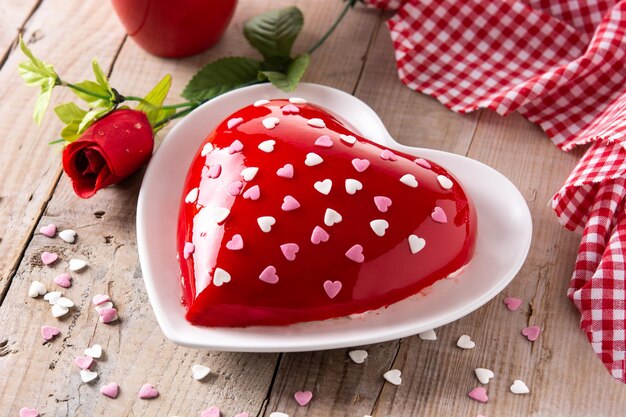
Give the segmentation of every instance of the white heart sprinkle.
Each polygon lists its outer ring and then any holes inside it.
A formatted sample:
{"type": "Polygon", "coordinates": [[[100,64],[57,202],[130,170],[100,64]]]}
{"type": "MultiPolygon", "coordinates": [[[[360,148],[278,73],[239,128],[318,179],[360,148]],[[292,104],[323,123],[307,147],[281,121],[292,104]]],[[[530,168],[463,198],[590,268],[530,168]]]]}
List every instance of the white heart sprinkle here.
{"type": "Polygon", "coordinates": [[[232,129],[242,123],[243,123],[243,118],[239,117],[237,118],[232,118],[227,121],[227,127],[228,129],[232,129]]]}
{"type": "Polygon", "coordinates": [[[262,216],[257,219],[257,222],[261,230],[266,233],[270,232],[272,227],[276,222],[275,218],[271,216],[262,216]]]}
{"type": "Polygon", "coordinates": [[[272,140],[266,140],[258,145],[258,148],[263,151],[267,153],[273,152],[274,151],[274,147],[276,143],[276,141],[272,140]]]}
{"type": "Polygon", "coordinates": [[[58,233],[58,236],[63,240],[68,243],[74,243],[76,239],[77,234],[74,230],[70,229],[66,229],[58,233]]]}
{"type": "Polygon", "coordinates": [[[511,385],[510,390],[512,393],[520,395],[523,394],[528,394],[530,391],[527,385],[521,380],[514,380],[513,384],[511,385]]]}
{"type": "Polygon", "coordinates": [[[330,208],[327,208],[324,218],[324,223],[328,226],[332,226],[337,223],[340,223],[342,220],[342,216],[336,211],[330,208]]]}
{"type": "Polygon", "coordinates": [[[348,353],[349,356],[352,361],[358,364],[359,364],[363,363],[368,356],[368,352],[364,350],[353,350],[348,353]]]}
{"type": "Polygon", "coordinates": [[[203,147],[201,152],[201,156],[203,157],[210,153],[213,149],[213,147],[212,143],[206,143],[203,147]]]}
{"type": "Polygon", "coordinates": [[[256,107],[264,106],[265,105],[270,103],[270,101],[265,99],[263,99],[255,101],[253,105],[256,107]]]}
{"type": "Polygon", "coordinates": [[[256,175],[259,169],[258,167],[246,167],[248,168],[244,168],[241,172],[241,175],[245,181],[251,181],[256,175]]]}
{"type": "Polygon", "coordinates": [[[410,174],[405,174],[405,175],[401,177],[400,181],[406,185],[410,187],[415,188],[419,185],[414,175],[410,174]]]}
{"type": "Polygon", "coordinates": [[[332,181],[329,179],[324,179],[326,180],[314,182],[314,188],[319,192],[323,194],[328,195],[331,190],[332,186],[332,181]]]}
{"type": "Polygon", "coordinates": [[[69,299],[65,297],[60,297],[55,304],[55,305],[59,305],[63,307],[70,308],[74,306],[74,302],[69,299]]]}
{"type": "Polygon", "coordinates": [[[189,192],[185,198],[185,202],[188,203],[195,203],[197,200],[199,192],[198,188],[193,188],[193,189],[189,191],[189,192]]]}
{"type": "Polygon", "coordinates": [[[45,295],[47,291],[47,290],[44,284],[38,281],[33,281],[30,286],[28,292],[29,297],[35,298],[41,295],[45,295]]]}
{"type": "Polygon", "coordinates": [[[81,378],[83,382],[88,383],[95,380],[98,376],[98,374],[99,373],[88,370],[81,370],[80,373],[81,378]]]}
{"type": "Polygon", "coordinates": [[[306,104],[307,102],[307,100],[303,98],[295,97],[291,97],[290,99],[289,97],[289,102],[295,104],[306,104]]]}
{"type": "Polygon", "coordinates": [[[229,216],[230,212],[230,210],[226,208],[220,207],[213,207],[210,212],[212,220],[216,223],[218,224],[222,222],[229,216]]]}
{"type": "Polygon", "coordinates": [[[203,365],[198,364],[194,364],[191,369],[192,369],[192,375],[194,379],[199,381],[200,380],[204,379],[211,371],[211,369],[203,365]]]}
{"type": "Polygon", "coordinates": [[[95,305],[95,310],[98,312],[103,309],[108,309],[113,308],[113,303],[110,301],[103,303],[96,306],[95,305]]]}
{"type": "Polygon", "coordinates": [[[226,283],[230,282],[231,278],[230,274],[226,271],[220,268],[216,268],[213,275],[213,284],[218,287],[225,283],[226,283]]]}
{"type": "Polygon", "coordinates": [[[354,144],[356,141],[356,137],[355,137],[351,135],[340,134],[340,139],[349,144],[354,144]]]}
{"type": "Polygon", "coordinates": [[[101,345],[97,344],[94,344],[93,346],[84,350],[85,355],[97,359],[101,357],[103,351],[101,345]]]}
{"type": "Polygon", "coordinates": [[[463,335],[458,339],[457,344],[458,348],[467,349],[473,349],[475,346],[475,342],[471,340],[469,336],[467,335],[463,335]]]}
{"type": "Polygon", "coordinates": [[[363,186],[361,182],[355,179],[346,179],[345,182],[345,188],[347,193],[351,195],[354,195],[355,193],[363,188],[363,186]]]}
{"type": "Polygon", "coordinates": [[[408,241],[411,253],[415,254],[419,252],[425,247],[426,243],[425,239],[419,237],[415,235],[410,235],[408,239],[408,241]]]}
{"type": "Polygon", "coordinates": [[[87,266],[87,262],[83,260],[79,259],[71,259],[69,262],[69,269],[74,272],[79,271],[83,269],[87,266]]]}
{"type": "Polygon", "coordinates": [[[63,316],[69,312],[69,308],[56,304],[54,304],[51,309],[53,317],[58,318],[62,316],[63,316]]]}
{"type": "Polygon", "coordinates": [[[269,130],[273,129],[277,125],[280,123],[280,119],[279,119],[276,117],[269,117],[262,120],[262,123],[265,128],[269,130]]]}
{"type": "Polygon", "coordinates": [[[400,385],[402,381],[401,376],[401,371],[400,371],[396,369],[392,369],[384,373],[383,378],[384,376],[384,379],[391,383],[395,385],[400,385]]]}
{"type": "Polygon", "coordinates": [[[434,329],[432,329],[418,334],[418,336],[421,340],[430,341],[436,341],[437,339],[436,333],[435,333],[434,329]]]}
{"type": "Polygon", "coordinates": [[[493,372],[493,371],[490,370],[485,368],[476,368],[474,371],[477,378],[482,384],[488,384],[490,380],[491,379],[495,376],[493,372]]]}
{"type": "Polygon", "coordinates": [[[386,229],[389,227],[389,223],[385,220],[381,219],[377,219],[370,222],[370,226],[376,235],[377,235],[381,237],[385,235],[386,229]]]}
{"type": "Polygon", "coordinates": [[[312,118],[307,121],[307,124],[313,127],[320,128],[324,128],[326,127],[325,123],[322,119],[318,118],[312,118]]]}
{"type": "Polygon", "coordinates": [[[441,187],[447,190],[452,188],[453,184],[453,182],[447,177],[443,175],[438,175],[437,177],[437,181],[438,181],[441,187]]]}
{"type": "Polygon", "coordinates": [[[45,294],[43,298],[47,301],[52,305],[56,304],[58,300],[62,297],[62,293],[58,291],[53,291],[45,294]]]}
{"type": "Polygon", "coordinates": [[[273,412],[268,416],[271,417],[289,417],[289,415],[285,413],[279,412],[273,412]]]}
{"type": "Polygon", "coordinates": [[[315,166],[321,164],[323,161],[322,157],[315,153],[307,153],[305,161],[305,165],[310,166],[315,166]]]}

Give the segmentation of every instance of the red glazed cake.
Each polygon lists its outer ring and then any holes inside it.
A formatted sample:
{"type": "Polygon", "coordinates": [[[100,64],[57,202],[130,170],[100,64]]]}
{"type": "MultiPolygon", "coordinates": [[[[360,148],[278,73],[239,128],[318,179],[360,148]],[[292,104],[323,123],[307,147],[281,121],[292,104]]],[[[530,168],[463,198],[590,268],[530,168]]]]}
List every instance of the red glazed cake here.
{"type": "Polygon", "coordinates": [[[211,326],[283,325],[352,315],[381,308],[406,298],[463,268],[471,259],[475,245],[477,220],[473,204],[457,180],[443,168],[427,160],[388,149],[358,135],[337,117],[305,100],[292,98],[288,100],[261,100],[234,113],[217,126],[201,146],[190,167],[183,192],[178,225],[178,247],[184,303],[187,308],[187,319],[193,324],[211,326]]]}

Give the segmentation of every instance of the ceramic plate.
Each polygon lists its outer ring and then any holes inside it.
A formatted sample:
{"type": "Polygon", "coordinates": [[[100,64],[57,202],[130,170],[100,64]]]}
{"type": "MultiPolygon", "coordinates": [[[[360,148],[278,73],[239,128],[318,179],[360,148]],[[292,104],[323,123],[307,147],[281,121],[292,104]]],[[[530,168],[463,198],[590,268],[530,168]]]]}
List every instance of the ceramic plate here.
{"type": "Polygon", "coordinates": [[[532,222],[527,204],[518,189],[504,176],[486,165],[462,156],[434,150],[402,146],[392,139],[374,111],[358,99],[342,91],[314,84],[302,84],[290,95],[265,84],[245,88],[225,94],[201,106],[188,115],[171,130],[154,156],[148,168],[140,191],[137,212],[138,251],[146,289],[158,323],[166,336],[175,343],[187,346],[227,351],[275,352],[320,350],[376,343],[411,335],[445,325],[474,311],[498,294],[513,279],[525,260],[531,242],[532,222]],[[475,203],[478,216],[476,255],[461,276],[440,280],[422,295],[418,295],[368,314],[362,319],[341,318],[279,327],[259,326],[244,328],[210,328],[191,325],[185,319],[185,309],[180,302],[179,266],[176,257],[176,233],[179,202],[188,168],[201,142],[219,122],[235,111],[260,99],[283,98],[287,96],[302,97],[339,115],[358,130],[361,135],[391,148],[430,159],[451,171],[460,181],[475,203]]]}

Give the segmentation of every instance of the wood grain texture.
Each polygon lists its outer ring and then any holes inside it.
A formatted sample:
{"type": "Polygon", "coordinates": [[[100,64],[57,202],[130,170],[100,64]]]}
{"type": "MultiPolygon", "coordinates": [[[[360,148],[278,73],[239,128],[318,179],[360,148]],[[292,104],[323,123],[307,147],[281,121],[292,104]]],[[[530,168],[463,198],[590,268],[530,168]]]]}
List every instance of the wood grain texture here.
{"type": "Polygon", "coordinates": [[[31,14],[34,13],[41,3],[41,0],[3,0],[0,4],[0,69],[2,67],[11,50],[16,44],[19,33],[23,30],[24,25],[28,20],[31,14]]]}

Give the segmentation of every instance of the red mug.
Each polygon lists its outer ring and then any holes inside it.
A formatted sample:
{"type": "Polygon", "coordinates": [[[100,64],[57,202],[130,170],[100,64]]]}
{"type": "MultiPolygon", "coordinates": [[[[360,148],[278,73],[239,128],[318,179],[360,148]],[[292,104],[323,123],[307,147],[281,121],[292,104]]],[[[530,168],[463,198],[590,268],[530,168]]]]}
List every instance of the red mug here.
{"type": "Polygon", "coordinates": [[[127,32],[143,49],[156,56],[171,58],[185,57],[199,53],[211,47],[221,38],[231,19],[238,0],[112,0],[112,4],[127,32]]]}

